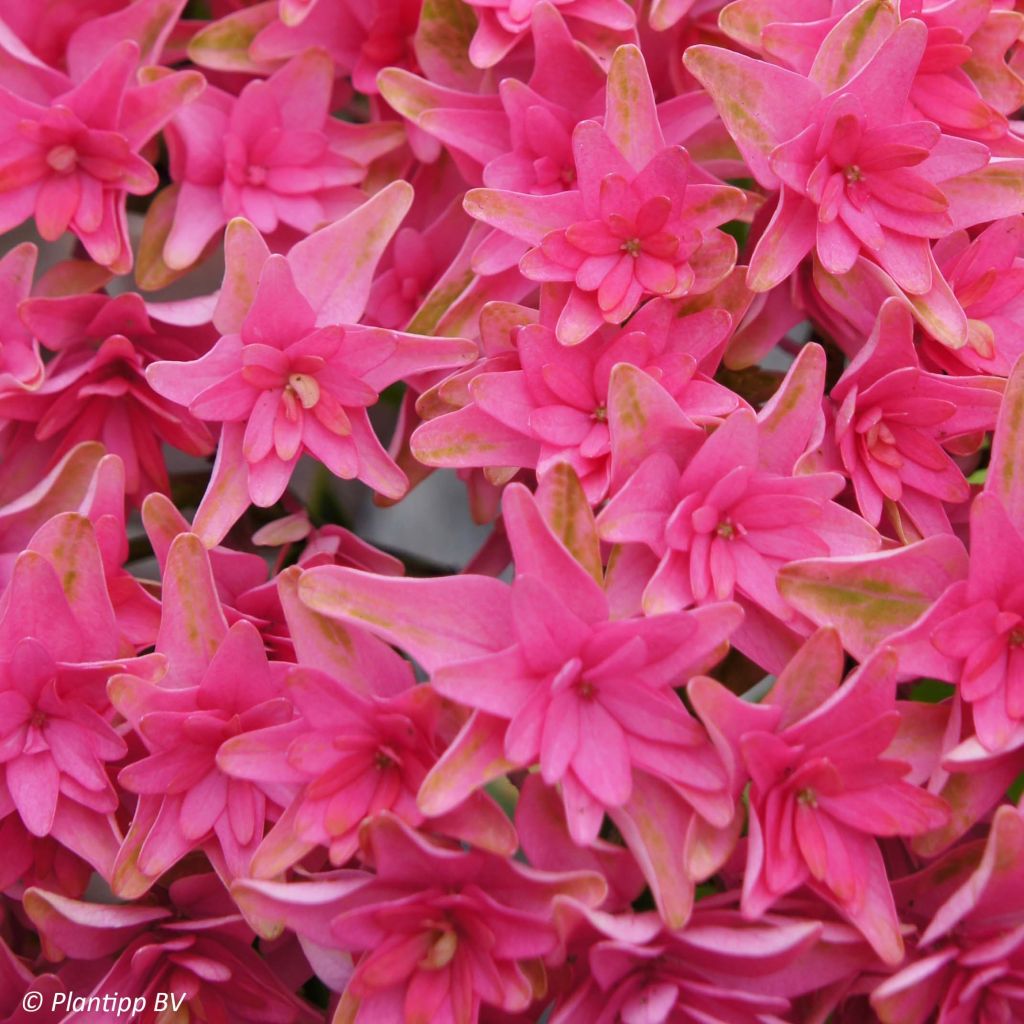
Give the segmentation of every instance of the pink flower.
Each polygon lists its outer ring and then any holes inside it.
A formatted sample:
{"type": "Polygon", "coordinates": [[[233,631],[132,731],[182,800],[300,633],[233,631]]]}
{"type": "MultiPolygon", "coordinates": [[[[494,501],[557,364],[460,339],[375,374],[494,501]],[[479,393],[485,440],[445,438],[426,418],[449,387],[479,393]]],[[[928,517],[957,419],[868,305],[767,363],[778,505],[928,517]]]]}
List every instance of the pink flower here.
{"type": "Polygon", "coordinates": [[[816,988],[828,985],[823,974],[831,969],[826,956],[816,957],[816,946],[824,926],[812,920],[792,920],[770,913],[756,923],[748,922],[731,905],[731,893],[702,901],[685,929],[677,932],[661,932],[659,919],[649,914],[615,916],[560,902],[560,924],[582,917],[586,932],[572,937],[586,952],[586,969],[552,1014],[552,1024],[610,1024],[634,1020],[662,1024],[702,1024],[710,1020],[750,1024],[787,1019],[793,1012],[788,996],[799,994],[801,977],[814,972],[816,988]]]}
{"type": "Polygon", "coordinates": [[[340,221],[307,237],[286,256],[271,255],[254,227],[238,220],[228,235],[226,278],[213,322],[224,334],[209,353],[193,363],[159,362],[148,369],[147,377],[158,393],[188,406],[201,420],[224,423],[214,476],[196,518],[197,532],[217,543],[251,502],[268,507],[282,497],[300,455],[306,450],[342,478],[360,478],[387,496],[401,497],[407,485],[405,476],[380,445],[366,415],[384,387],[409,374],[468,362],[476,352],[474,343],[457,339],[425,338],[355,325],[364,308],[375,263],[410,202],[409,188],[396,182],[340,221]]]}
{"type": "Polygon", "coordinates": [[[217,751],[231,737],[291,720],[294,708],[282,692],[283,665],[268,662],[258,631],[245,620],[228,627],[215,592],[207,555],[195,536],[184,533],[172,543],[165,572],[162,621],[155,648],[167,660],[168,674],[154,682],[129,673],[116,677],[110,684],[111,700],[145,745],[148,755],[127,765],[119,774],[119,785],[139,796],[134,818],[115,867],[113,887],[129,899],[143,894],[164,872],[192,850],[205,845],[217,869],[228,878],[244,873],[262,837],[269,808],[283,805],[291,795],[286,785],[270,783],[262,786],[227,776],[217,765],[217,751]]]}
{"type": "Polygon", "coordinates": [[[945,448],[995,426],[1003,383],[994,377],[951,377],[921,370],[913,342],[913,323],[909,312],[900,299],[892,298],[883,303],[872,335],[830,394],[837,407],[835,437],[844,469],[851,478],[859,507],[867,522],[878,525],[887,503],[896,510],[889,515],[897,523],[902,513],[922,536],[950,530],[946,505],[964,502],[971,496],[967,480],[945,448]]]}
{"type": "Polygon", "coordinates": [[[159,656],[136,657],[121,646],[92,525],[82,515],[66,514],[49,521],[30,543],[38,548],[21,553],[0,603],[0,817],[17,814],[33,837],[53,836],[109,878],[120,835],[113,816],[120,802],[108,774],[108,765],[125,757],[127,746],[111,723],[112,713],[106,690],[107,680],[118,671],[136,670],[142,679],[152,679],[163,664],[159,656]]]}
{"type": "Polygon", "coordinates": [[[386,69],[380,76],[380,88],[386,101],[421,131],[439,140],[454,157],[467,182],[532,194],[553,194],[572,187],[576,176],[572,148],[572,130],[580,117],[601,115],[606,74],[593,54],[573,38],[558,8],[542,2],[534,8],[530,25],[533,55],[532,73],[525,82],[515,78],[503,78],[497,94],[455,90],[396,68],[386,69]]]}
{"type": "Polygon", "coordinates": [[[381,123],[361,127],[330,116],[330,107],[335,68],[324,50],[312,49],[292,60],[264,81],[251,81],[237,97],[209,87],[198,102],[178,112],[167,127],[172,179],[180,184],[171,229],[163,248],[163,259],[171,269],[185,269],[197,260],[208,243],[232,217],[244,216],[266,236],[283,225],[308,234],[364,198],[354,187],[364,179],[368,163],[400,142],[397,126],[381,123]]]}
{"type": "MultiPolygon", "coordinates": [[[[331,863],[338,867],[349,861],[358,849],[360,825],[385,809],[414,827],[425,822],[415,796],[440,752],[437,731],[440,703],[430,688],[414,686],[406,664],[377,643],[377,671],[369,681],[379,692],[360,693],[318,670],[293,668],[285,679],[286,691],[300,715],[293,722],[250,732],[227,741],[218,751],[217,765],[230,776],[270,784],[290,783],[299,790],[259,849],[252,862],[252,873],[259,877],[275,876],[319,845],[329,848],[331,863]]],[[[516,841],[501,810],[481,792],[458,811],[429,823],[433,829],[483,844],[498,837],[504,851],[514,849],[516,841]]]]}
{"type": "Polygon", "coordinates": [[[873,990],[870,1003],[883,1024],[921,1024],[928,1019],[940,1024],[957,1024],[961,1021],[1012,1020],[1024,1010],[1024,917],[1021,913],[1024,854],[1024,820],[1020,811],[1005,805],[996,812],[988,837],[959,848],[915,877],[899,882],[901,890],[913,893],[916,915],[931,914],[912,960],[873,990]],[[949,874],[959,885],[954,889],[949,874]]]}
{"type": "MultiPolygon", "coordinates": [[[[970,707],[974,734],[947,755],[951,767],[972,771],[977,764],[986,765],[992,778],[999,780],[999,768],[1014,765],[997,755],[1018,750],[1024,743],[1024,691],[1021,686],[1022,657],[1021,646],[1024,641],[1024,595],[1018,570],[1024,561],[1024,488],[1017,468],[1022,430],[1020,412],[1024,399],[1024,361],[1018,360],[1009,378],[994,436],[984,491],[975,498],[970,508],[970,557],[919,612],[914,621],[891,637],[905,673],[927,672],[930,676],[957,684],[957,696],[970,707]]],[[[982,796],[976,809],[978,817],[998,798],[998,792],[982,796]]]]}
{"type": "MultiPolygon", "coordinates": [[[[176,879],[168,888],[166,905],[94,904],[71,899],[40,889],[29,890],[24,897],[25,907],[53,955],[63,954],[80,961],[117,955],[88,994],[103,997],[111,994],[145,1001],[146,1009],[136,1018],[142,1024],[158,1024],[171,1009],[158,1007],[156,993],[173,995],[179,1013],[188,1014],[189,1019],[245,1024],[255,1020],[276,1024],[314,1024],[319,1018],[310,1006],[292,994],[276,976],[270,964],[252,948],[253,935],[214,875],[192,875],[176,879]]],[[[92,1024],[99,1014],[86,1006],[63,1017],[69,1024],[92,1024]]]]}
{"type": "MultiPolygon", "coordinates": [[[[648,417],[642,428],[650,445],[659,426],[676,428],[690,420],[698,424],[713,423],[738,407],[737,398],[706,375],[715,367],[729,328],[729,316],[721,309],[679,318],[670,302],[652,301],[639,310],[626,328],[606,327],[571,349],[559,344],[554,331],[543,323],[522,325],[514,334],[514,352],[504,349],[458,375],[468,382],[468,402],[456,411],[428,421],[417,429],[409,442],[414,455],[425,464],[460,467],[517,465],[544,473],[557,463],[568,463],[577,472],[592,505],[606,497],[612,477],[622,477],[622,449],[636,430],[637,407],[642,404],[648,417]],[[658,401],[638,401],[638,389],[648,398],[655,390],[665,407],[677,406],[680,413],[655,426],[658,401]]],[[[455,379],[440,386],[438,395],[455,394],[455,379]]]]}
{"type": "MultiPolygon", "coordinates": [[[[507,487],[502,508],[518,572],[512,586],[474,574],[437,581],[380,578],[333,566],[307,570],[300,583],[300,597],[309,608],[330,617],[369,627],[383,638],[400,645],[428,671],[435,691],[475,710],[420,788],[418,806],[429,815],[445,814],[486,782],[511,769],[537,764],[547,785],[560,784],[570,835],[579,846],[595,843],[606,811],[610,814],[641,863],[666,920],[680,927],[691,912],[695,884],[726,858],[734,840],[735,806],[726,769],[708,737],[672,690],[701,668],[714,662],[739,618],[735,605],[723,604],[693,612],[614,620],[604,591],[545,525],[537,505],[521,485],[507,487]],[[671,829],[683,851],[684,871],[665,846],[664,832],[671,829]],[[371,608],[389,608],[383,616],[371,608]]],[[[580,522],[580,553],[598,549],[589,509],[580,522]]],[[[571,484],[564,477],[546,487],[542,505],[571,484]]],[[[586,507],[577,480],[572,494],[586,507]]]]}
{"type": "Polygon", "coordinates": [[[647,614],[663,613],[720,601],[737,600],[747,613],[732,642],[760,663],[780,668],[794,647],[795,635],[807,629],[778,593],[776,572],[786,563],[815,555],[862,553],[878,549],[882,539],[865,522],[833,500],[845,485],[839,474],[797,472],[797,459],[807,446],[820,414],[820,395],[824,380],[824,354],[814,345],[805,349],[776,396],[758,417],[743,409],[728,416],[680,471],[669,449],[649,455],[603,510],[597,522],[604,540],[625,546],[624,556],[647,581],[641,601],[647,614]]]}
{"type": "Polygon", "coordinates": [[[47,1024],[59,1020],[59,1011],[52,1013],[53,996],[57,993],[66,993],[67,989],[56,975],[48,972],[42,975],[35,975],[19,960],[4,941],[0,940],[0,1007],[0,1020],[5,1024],[28,1024],[36,1015],[24,1009],[23,999],[27,993],[39,993],[44,1001],[41,1005],[43,1010],[42,1019],[47,1024]]]}
{"type": "Polygon", "coordinates": [[[963,227],[1020,211],[1006,207],[1003,193],[993,180],[976,175],[967,188],[951,188],[948,184],[989,165],[989,151],[983,144],[944,135],[938,126],[907,113],[908,95],[927,46],[926,26],[913,17],[892,28],[853,64],[844,58],[844,46],[855,47],[864,27],[852,15],[838,24],[808,78],[723,49],[695,46],[686,51],[686,66],[708,89],[756,178],[764,187],[781,189],[777,207],[752,256],[747,281],[755,291],[769,290],[787,277],[812,250],[828,272],[841,275],[851,270],[859,254],[879,264],[898,287],[937,318],[942,343],[958,348],[966,342],[966,321],[949,299],[949,287],[936,266],[929,242],[963,227]],[[751,112],[732,101],[737,89],[750,98],[751,112]]]}
{"type": "Polygon", "coordinates": [[[35,103],[0,86],[0,134],[5,150],[0,162],[0,230],[9,230],[34,214],[39,233],[50,242],[71,228],[92,258],[116,273],[127,273],[133,266],[125,212],[126,195],[146,195],[155,189],[159,180],[153,167],[138,152],[171,117],[176,109],[197,96],[206,82],[196,71],[186,71],[160,75],[140,87],[130,84],[139,60],[139,47],[133,41],[123,41],[113,48],[82,82],[67,81],[66,88],[54,95],[50,105],[35,103]]]}
{"type": "Polygon", "coordinates": [[[113,298],[103,293],[29,298],[19,306],[19,316],[46,348],[58,354],[46,364],[44,379],[32,390],[8,388],[0,392],[0,414],[27,425],[11,447],[47,445],[44,469],[56,463],[65,453],[84,441],[99,440],[124,463],[126,492],[138,502],[153,489],[167,493],[169,485],[162,447],[164,442],[191,455],[202,456],[211,453],[215,444],[208,430],[183,407],[156,394],[145,379],[145,368],[155,360],[171,357],[192,357],[210,343],[206,331],[159,321],[160,308],[154,307],[152,320],[142,297],[135,293],[125,293],[113,298]]]}
{"type": "Polygon", "coordinates": [[[350,897],[351,909],[345,909],[331,921],[332,946],[360,955],[342,998],[340,1011],[354,1021],[385,1019],[412,1024],[449,1020],[456,1024],[475,1024],[486,1005],[510,1013],[524,1012],[546,991],[544,958],[556,958],[560,941],[551,919],[551,905],[561,894],[572,895],[591,907],[602,900],[605,889],[603,879],[593,873],[551,874],[530,869],[514,861],[478,851],[465,851],[437,846],[413,832],[389,814],[381,814],[368,829],[367,841],[377,874],[350,897]]]}
{"type": "Polygon", "coordinates": [[[920,668],[941,679],[956,683],[959,697],[970,706],[975,734],[984,751],[996,753],[1024,745],[1024,691],[1020,682],[1024,668],[1024,595],[1018,570],[1024,565],[1024,537],[1010,520],[1001,501],[992,493],[978,495],[971,508],[971,554],[966,579],[952,584],[915,624],[892,638],[908,669],[920,650],[927,662],[920,668]]]}
{"type": "Polygon", "coordinates": [[[994,222],[972,239],[966,232],[958,232],[941,240],[935,247],[936,258],[968,320],[968,343],[964,348],[953,351],[925,337],[922,347],[924,357],[949,373],[960,374],[980,373],[1007,376],[1016,360],[1024,351],[1019,326],[1024,320],[1024,217],[1015,216],[994,222]]]}
{"type": "Polygon", "coordinates": [[[842,686],[843,655],[836,633],[822,630],[807,641],[776,681],[767,700],[754,710],[712,680],[694,680],[690,685],[691,699],[709,725],[733,742],[751,778],[747,861],[744,875],[742,909],[748,918],[757,918],[783,895],[807,884],[855,925],[883,960],[894,965],[903,958],[903,941],[883,858],[874,837],[921,834],[946,823],[950,810],[943,800],[904,780],[912,765],[887,754],[901,723],[895,700],[896,656],[886,649],[866,661],[842,686]],[[764,725],[750,729],[751,715],[756,709],[764,725]]]}
{"type": "MultiPolygon", "coordinates": [[[[477,67],[488,68],[498,63],[529,31],[534,13],[545,0],[468,0],[478,15],[479,21],[468,51],[470,59],[477,67]]],[[[546,0],[566,18],[576,37],[598,49],[607,49],[609,36],[626,42],[633,33],[636,21],[636,14],[625,0],[546,0]]]]}
{"type": "Polygon", "coordinates": [[[852,38],[851,54],[861,61],[890,33],[900,17],[921,19],[928,28],[927,45],[911,89],[909,103],[921,115],[940,124],[946,133],[996,144],[1011,153],[1016,149],[1006,116],[1014,112],[1024,97],[1021,84],[1007,66],[1003,41],[1009,41],[1015,23],[992,5],[949,9],[939,0],[920,0],[896,9],[849,3],[788,9],[782,4],[760,4],[755,0],[739,0],[724,14],[720,26],[743,47],[805,75],[811,72],[816,55],[852,38]]]}
{"type": "Polygon", "coordinates": [[[412,40],[421,14],[421,0],[339,0],[291,0],[279,7],[264,3],[246,5],[219,18],[194,36],[189,46],[189,57],[201,66],[211,69],[266,74],[312,48],[325,48],[337,66],[338,76],[349,75],[355,88],[366,95],[377,93],[376,76],[384,67],[413,65],[417,59],[412,40]]]}
{"type": "Polygon", "coordinates": [[[560,343],[578,344],[605,323],[622,323],[644,298],[655,295],[673,297],[709,290],[731,270],[735,260],[735,242],[715,227],[737,216],[744,206],[743,194],[723,186],[690,183],[689,158],[681,147],[666,147],[643,57],[634,46],[617,49],[609,79],[619,78],[619,88],[609,88],[604,127],[593,121],[580,122],[572,135],[578,189],[548,196],[534,196],[497,190],[470,190],[465,207],[475,217],[533,246],[520,262],[520,270],[531,280],[567,282],[573,284],[556,328],[560,343]]]}

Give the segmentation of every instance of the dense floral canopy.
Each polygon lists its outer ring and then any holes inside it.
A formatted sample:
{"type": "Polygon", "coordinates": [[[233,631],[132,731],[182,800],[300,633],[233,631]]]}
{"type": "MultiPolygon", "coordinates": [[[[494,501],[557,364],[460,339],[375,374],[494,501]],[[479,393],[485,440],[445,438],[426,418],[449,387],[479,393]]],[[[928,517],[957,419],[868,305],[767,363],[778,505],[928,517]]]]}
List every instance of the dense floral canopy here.
{"type": "Polygon", "coordinates": [[[1024,126],[1024,3],[993,0],[0,0],[0,905],[0,1024],[719,1024],[1008,1024],[1024,1019],[1024,126]]]}

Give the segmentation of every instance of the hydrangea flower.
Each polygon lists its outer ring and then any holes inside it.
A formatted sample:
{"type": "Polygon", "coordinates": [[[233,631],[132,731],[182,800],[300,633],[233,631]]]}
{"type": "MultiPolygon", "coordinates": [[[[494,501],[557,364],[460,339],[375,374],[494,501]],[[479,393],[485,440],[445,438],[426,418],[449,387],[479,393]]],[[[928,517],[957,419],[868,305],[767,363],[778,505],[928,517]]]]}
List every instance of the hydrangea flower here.
{"type": "Polygon", "coordinates": [[[219,541],[250,502],[269,507],[282,496],[301,453],[307,450],[342,478],[360,478],[394,499],[406,491],[405,475],[383,450],[369,422],[366,409],[376,403],[381,390],[404,375],[470,361],[477,349],[469,340],[424,338],[356,325],[368,294],[373,266],[411,201],[407,188],[396,183],[341,220],[307,237],[285,256],[270,253],[259,233],[246,221],[236,221],[229,233],[225,282],[214,315],[214,325],[224,333],[211,350],[194,364],[194,372],[182,372],[187,363],[158,362],[146,371],[154,390],[186,406],[202,420],[224,423],[213,480],[196,522],[201,533],[219,541]]]}
{"type": "Polygon", "coordinates": [[[1024,13],[1005,0],[208,0],[0,3],[0,516],[0,1024],[30,1024],[32,993],[55,1024],[110,1019],[143,998],[142,1024],[730,1024],[1007,1022],[1024,1012],[1020,898],[1024,761],[1024,359],[1020,335],[1024,228],[1024,13]]]}
{"type": "Polygon", "coordinates": [[[735,242],[716,227],[740,214],[746,200],[736,188],[691,182],[688,155],[681,147],[666,146],[643,56],[637,48],[626,46],[616,51],[610,77],[619,79],[618,88],[609,88],[603,127],[595,121],[582,121],[572,133],[577,188],[549,196],[533,196],[496,189],[472,190],[466,195],[466,209],[475,217],[531,244],[519,266],[531,280],[573,284],[555,330],[562,344],[579,344],[604,323],[622,323],[644,298],[654,295],[672,297],[709,290],[731,270],[735,260],[735,242]]]}

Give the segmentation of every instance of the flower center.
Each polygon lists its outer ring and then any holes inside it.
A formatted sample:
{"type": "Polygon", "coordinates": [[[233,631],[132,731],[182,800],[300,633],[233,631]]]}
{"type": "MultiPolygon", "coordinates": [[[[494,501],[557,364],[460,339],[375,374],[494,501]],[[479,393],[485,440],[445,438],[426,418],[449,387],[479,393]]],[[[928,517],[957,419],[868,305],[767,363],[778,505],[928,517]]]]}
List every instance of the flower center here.
{"type": "Polygon", "coordinates": [[[596,691],[590,682],[583,680],[578,688],[578,693],[581,698],[587,700],[592,700],[596,691]]]}
{"type": "Polygon", "coordinates": [[[593,413],[593,419],[599,422],[607,422],[607,409],[605,405],[601,405],[596,407],[593,413]]]}
{"type": "Polygon", "coordinates": [[[716,533],[718,537],[728,540],[733,539],[736,535],[736,528],[729,520],[723,520],[716,528],[716,533]]]}
{"type": "Polygon", "coordinates": [[[809,787],[800,791],[797,795],[797,799],[798,803],[814,808],[817,808],[817,797],[815,791],[809,787]]]}
{"type": "Polygon", "coordinates": [[[621,250],[636,259],[641,252],[642,248],[641,240],[637,237],[633,237],[623,242],[621,246],[621,250]]]}
{"type": "Polygon", "coordinates": [[[312,409],[320,399],[320,389],[315,377],[302,373],[291,373],[288,379],[288,387],[294,394],[304,409],[312,409]]]}
{"type": "Polygon", "coordinates": [[[77,161],[77,153],[74,147],[67,144],[60,144],[52,148],[46,155],[46,162],[51,168],[59,173],[68,173],[75,168],[77,161]]]}
{"type": "Polygon", "coordinates": [[[863,176],[861,168],[855,164],[847,167],[844,172],[844,175],[848,183],[855,183],[861,181],[863,176]]]}
{"type": "Polygon", "coordinates": [[[1020,647],[1024,646],[1024,628],[1018,627],[1011,631],[1008,638],[1008,644],[1012,647],[1020,647]]]}
{"type": "Polygon", "coordinates": [[[30,722],[31,726],[36,729],[42,730],[47,723],[47,715],[42,710],[36,710],[32,716],[30,722]]]}
{"type": "Polygon", "coordinates": [[[454,957],[458,946],[458,938],[453,930],[447,928],[443,930],[438,930],[433,933],[430,947],[426,956],[420,963],[421,967],[428,970],[438,970],[448,965],[454,957]]]}
{"type": "Polygon", "coordinates": [[[394,764],[393,759],[383,751],[377,751],[373,757],[374,767],[381,771],[391,768],[394,764]]]}

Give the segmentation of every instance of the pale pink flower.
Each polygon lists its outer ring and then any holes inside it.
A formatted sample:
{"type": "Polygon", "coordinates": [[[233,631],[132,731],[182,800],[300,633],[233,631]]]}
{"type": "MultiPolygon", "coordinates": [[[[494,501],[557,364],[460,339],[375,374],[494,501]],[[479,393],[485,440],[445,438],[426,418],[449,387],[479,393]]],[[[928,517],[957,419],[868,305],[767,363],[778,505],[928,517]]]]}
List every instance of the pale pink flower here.
{"type": "Polygon", "coordinates": [[[365,178],[368,163],[398,145],[402,137],[397,125],[380,122],[366,126],[351,124],[330,115],[334,67],[324,50],[312,49],[290,61],[266,80],[249,82],[237,97],[209,87],[197,102],[178,112],[166,128],[172,181],[179,183],[171,229],[163,248],[163,259],[171,269],[185,269],[195,262],[208,244],[234,216],[244,216],[267,236],[283,225],[307,234],[356,204],[364,197],[354,187],[365,178]]]}
{"type": "Polygon", "coordinates": [[[468,340],[422,337],[356,325],[365,308],[375,263],[411,202],[411,188],[397,181],[339,221],[305,238],[286,255],[271,255],[259,234],[246,221],[235,221],[228,233],[225,280],[213,321],[223,335],[210,352],[194,363],[160,362],[147,369],[147,377],[157,392],[185,405],[201,420],[224,423],[214,476],[196,518],[197,533],[216,544],[250,503],[272,506],[284,493],[300,455],[308,451],[341,478],[359,478],[390,498],[403,495],[407,478],[380,445],[366,413],[387,385],[412,374],[471,361],[477,346],[468,340]]]}

